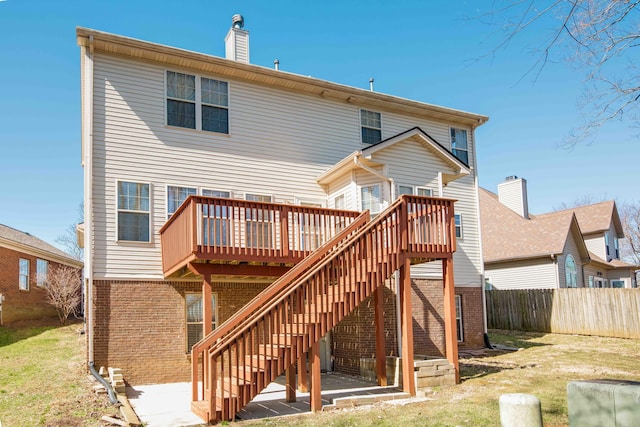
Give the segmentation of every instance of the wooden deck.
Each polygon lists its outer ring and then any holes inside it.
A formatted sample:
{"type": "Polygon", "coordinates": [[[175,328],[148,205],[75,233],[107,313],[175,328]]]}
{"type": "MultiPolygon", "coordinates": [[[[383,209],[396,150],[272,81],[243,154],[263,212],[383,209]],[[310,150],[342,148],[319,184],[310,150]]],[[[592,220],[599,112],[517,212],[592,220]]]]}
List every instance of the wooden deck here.
{"type": "Polygon", "coordinates": [[[239,275],[257,277],[279,277],[291,267],[328,241],[336,234],[350,224],[358,216],[358,212],[292,205],[196,196],[190,196],[160,230],[164,277],[181,277],[195,273],[189,267],[197,266],[198,270],[219,276],[239,275]]]}

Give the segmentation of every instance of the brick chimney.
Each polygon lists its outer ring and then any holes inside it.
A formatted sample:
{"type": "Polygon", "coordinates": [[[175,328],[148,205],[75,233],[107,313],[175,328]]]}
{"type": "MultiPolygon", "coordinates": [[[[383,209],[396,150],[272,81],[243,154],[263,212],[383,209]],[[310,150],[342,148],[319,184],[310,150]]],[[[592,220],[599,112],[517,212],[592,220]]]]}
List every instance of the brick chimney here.
{"type": "Polygon", "coordinates": [[[226,52],[225,57],[228,59],[249,64],[249,32],[243,29],[244,25],[244,20],[241,14],[237,14],[232,17],[232,25],[225,39],[225,44],[226,52]]]}
{"type": "Polygon", "coordinates": [[[504,183],[498,184],[498,197],[500,202],[523,217],[527,219],[529,218],[526,180],[513,175],[506,178],[504,183]]]}

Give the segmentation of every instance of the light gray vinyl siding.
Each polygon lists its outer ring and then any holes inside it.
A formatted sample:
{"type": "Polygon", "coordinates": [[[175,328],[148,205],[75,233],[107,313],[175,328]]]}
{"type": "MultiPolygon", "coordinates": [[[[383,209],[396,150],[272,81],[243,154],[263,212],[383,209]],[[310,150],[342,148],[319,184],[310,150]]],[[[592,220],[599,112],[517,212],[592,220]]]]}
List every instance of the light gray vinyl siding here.
{"type": "MultiPolygon", "coordinates": [[[[165,68],[99,53],[94,60],[93,169],[94,278],[162,278],[159,230],[166,220],[166,185],[176,185],[230,191],[234,197],[243,197],[244,193],[270,194],[274,201],[292,202],[296,199],[325,200],[331,197],[316,183],[316,178],[350,153],[364,147],[360,140],[359,106],[334,101],[311,95],[301,94],[225,79],[229,84],[229,135],[166,126],[165,68]],[[151,243],[118,242],[116,224],[116,180],[149,183],[151,196],[151,243]]],[[[382,112],[384,139],[418,125],[449,149],[449,124],[382,112]]],[[[443,196],[459,198],[473,197],[455,206],[466,216],[475,200],[470,179],[450,184],[443,196]]],[[[475,266],[479,244],[472,238],[455,254],[463,265],[467,256],[475,266]],[[464,246],[476,244],[473,250],[464,246]]],[[[359,189],[344,179],[347,207],[359,208],[359,189]]],[[[384,194],[389,191],[387,183],[360,170],[353,179],[360,185],[372,179],[380,182],[384,194]]],[[[456,284],[471,280],[463,270],[456,278],[456,284]]],[[[465,221],[465,237],[468,226],[472,236],[475,221],[465,221]]],[[[433,182],[433,170],[424,181],[433,182]]],[[[397,166],[391,166],[393,173],[400,173],[397,166]]],[[[210,78],[221,79],[215,75],[205,75],[210,78]]],[[[473,147],[469,131],[469,148],[473,147]]],[[[171,69],[182,73],[189,70],[171,69]]]]}
{"type": "Polygon", "coordinates": [[[491,283],[495,289],[552,289],[557,288],[556,279],[556,274],[557,270],[554,261],[549,257],[529,260],[515,261],[497,264],[485,265],[485,275],[491,279],[491,283]]]}
{"type": "MultiPolygon", "coordinates": [[[[452,182],[443,188],[443,197],[457,200],[454,206],[455,213],[462,215],[463,227],[463,237],[457,241],[457,250],[454,256],[454,277],[455,285],[459,287],[481,285],[482,260],[480,250],[475,183],[475,178],[472,174],[452,182]]],[[[395,182],[407,185],[428,187],[434,189],[434,194],[438,194],[438,172],[450,172],[450,167],[439,158],[430,153],[422,144],[414,141],[405,141],[393,145],[374,154],[373,160],[387,165],[387,175],[393,178],[395,182]]],[[[442,269],[441,262],[430,263],[412,266],[412,277],[437,278],[442,278],[442,269]]],[[[387,192],[389,187],[388,183],[384,182],[383,187],[387,192]]]]}

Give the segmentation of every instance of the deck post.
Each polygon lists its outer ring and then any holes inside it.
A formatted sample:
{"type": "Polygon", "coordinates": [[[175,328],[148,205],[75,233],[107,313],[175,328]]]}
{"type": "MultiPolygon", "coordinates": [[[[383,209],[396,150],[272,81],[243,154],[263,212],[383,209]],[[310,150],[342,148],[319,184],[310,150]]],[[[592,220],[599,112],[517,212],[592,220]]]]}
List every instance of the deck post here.
{"type": "Polygon", "coordinates": [[[317,412],[322,409],[321,390],[321,372],[319,350],[319,341],[314,341],[309,350],[310,372],[310,404],[312,412],[317,412]]]}
{"type": "Polygon", "coordinates": [[[374,316],[376,340],[376,362],[377,384],[380,386],[387,386],[386,365],[385,337],[384,334],[384,310],[383,306],[384,298],[384,285],[380,285],[374,292],[374,316]]]}
{"type": "Polygon", "coordinates": [[[455,366],[456,384],[460,382],[460,376],[458,356],[458,345],[456,331],[455,289],[453,271],[453,262],[452,258],[446,258],[442,260],[443,272],[444,300],[445,343],[446,355],[449,362],[455,366]]]}
{"type": "Polygon", "coordinates": [[[295,363],[287,368],[285,372],[286,402],[296,402],[296,378],[295,371],[296,367],[295,363]]]}
{"type": "Polygon", "coordinates": [[[306,357],[307,353],[303,353],[298,359],[297,363],[298,383],[298,389],[301,393],[305,393],[309,391],[308,383],[307,370],[307,366],[306,357]]]}
{"type": "Polygon", "coordinates": [[[404,257],[400,270],[400,282],[402,299],[401,302],[402,355],[403,391],[410,394],[412,397],[416,395],[414,368],[413,328],[412,319],[411,292],[410,257],[404,257]]]}
{"type": "Polygon", "coordinates": [[[203,276],[202,297],[203,299],[203,337],[206,337],[212,330],[212,318],[213,314],[212,311],[211,296],[212,292],[211,279],[211,275],[204,273],[203,276]]]}

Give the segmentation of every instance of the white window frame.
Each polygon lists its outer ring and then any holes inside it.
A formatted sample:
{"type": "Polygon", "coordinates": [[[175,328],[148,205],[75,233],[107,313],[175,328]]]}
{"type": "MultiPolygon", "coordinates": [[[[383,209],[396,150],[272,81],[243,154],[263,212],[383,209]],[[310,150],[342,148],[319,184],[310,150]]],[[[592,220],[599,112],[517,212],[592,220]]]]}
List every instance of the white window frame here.
{"type": "MultiPolygon", "coordinates": [[[[202,313],[201,312],[202,321],[189,321],[188,316],[188,312],[187,295],[197,295],[200,300],[202,300],[202,292],[185,292],[184,305],[185,344],[186,352],[189,353],[191,352],[191,348],[194,343],[190,345],[189,340],[189,325],[200,325],[200,331],[204,330],[203,329],[204,317],[204,309],[202,313]]],[[[217,292],[211,292],[212,304],[212,332],[216,328],[218,321],[218,310],[219,302],[217,292]]]]}
{"type": "MultiPolygon", "coordinates": [[[[233,240],[233,228],[231,224],[232,208],[219,206],[214,212],[208,212],[207,206],[203,206],[199,214],[203,216],[198,222],[199,231],[197,236],[203,236],[203,244],[207,245],[226,246],[233,240]],[[206,229],[201,229],[200,227],[206,227],[206,229]]],[[[201,188],[199,192],[202,197],[212,197],[228,199],[232,199],[232,191],[216,190],[205,188],[201,188]],[[217,195],[204,195],[205,192],[219,193],[217,195]],[[222,195],[223,193],[227,196],[222,195]]]]}
{"type": "Polygon", "coordinates": [[[139,244],[145,244],[152,243],[153,239],[152,226],[152,215],[151,213],[153,204],[152,187],[150,182],[137,181],[133,180],[118,179],[116,182],[115,196],[116,224],[116,242],[123,242],[139,244]],[[119,238],[119,213],[121,212],[142,213],[146,213],[149,219],[148,222],[149,226],[148,233],[148,240],[128,240],[119,238]],[[146,211],[141,211],[122,209],[119,208],[119,183],[130,183],[144,185],[148,185],[149,205],[149,209],[146,211]]]}
{"type": "Polygon", "coordinates": [[[30,274],[30,260],[25,258],[19,258],[18,280],[19,290],[24,291],[30,291],[30,282],[29,278],[30,274]],[[26,265],[26,273],[24,272],[23,265],[26,265]]]}
{"type": "Polygon", "coordinates": [[[43,288],[47,286],[48,275],[49,267],[49,261],[43,259],[37,258],[36,261],[36,286],[43,288]],[[40,271],[43,269],[45,271],[40,271]]]}
{"type": "Polygon", "coordinates": [[[364,203],[363,190],[370,188],[374,188],[374,187],[378,189],[378,210],[374,211],[373,209],[369,209],[371,215],[379,214],[382,210],[383,201],[382,198],[382,188],[380,184],[373,184],[369,185],[360,185],[360,207],[361,211],[365,211],[364,203]]]}
{"type": "Polygon", "coordinates": [[[417,186],[415,189],[415,195],[416,195],[420,196],[420,191],[424,190],[424,191],[430,193],[427,195],[424,196],[426,197],[433,197],[434,192],[432,188],[427,187],[423,186],[417,186]]]}
{"type": "Polygon", "coordinates": [[[209,132],[221,135],[230,135],[231,131],[230,96],[230,89],[231,85],[229,81],[211,77],[200,74],[171,69],[165,69],[164,74],[164,96],[165,100],[164,105],[165,114],[164,115],[165,125],[172,128],[194,130],[204,132],[209,132]],[[187,75],[195,77],[195,101],[178,98],[168,96],[168,80],[167,75],[169,72],[187,75]],[[193,103],[195,106],[195,128],[186,127],[169,124],[168,111],[168,100],[193,103]],[[227,110],[227,133],[213,130],[206,130],[202,128],[202,106],[210,106],[227,110]],[[226,83],[227,87],[227,105],[222,105],[206,103],[202,101],[202,78],[206,79],[226,83]]]}
{"type": "Polygon", "coordinates": [[[346,204],[346,193],[343,192],[333,197],[333,208],[337,210],[346,210],[347,205],[346,204]],[[337,207],[337,202],[340,198],[342,201],[342,207],[337,207]]]}
{"type": "Polygon", "coordinates": [[[470,165],[469,132],[465,129],[461,128],[457,128],[452,126],[450,129],[450,141],[451,153],[459,160],[468,165],[470,165]],[[466,144],[465,148],[454,147],[455,133],[457,131],[463,131],[465,134],[466,144]],[[466,152],[466,160],[459,157],[455,152],[466,152]]]}
{"type": "Polygon", "coordinates": [[[463,227],[463,221],[462,214],[454,214],[454,223],[455,233],[456,239],[464,240],[463,227]],[[455,223],[458,218],[459,220],[459,224],[455,223]],[[459,229],[459,234],[458,232],[459,229]]]}
{"type": "Polygon", "coordinates": [[[410,185],[399,184],[398,187],[398,192],[397,196],[399,197],[406,194],[413,195],[415,194],[415,190],[414,186],[410,185]],[[411,190],[407,193],[402,191],[402,187],[403,188],[411,190]]]}
{"type": "MultiPolygon", "coordinates": [[[[373,145],[381,141],[382,141],[382,115],[380,112],[364,109],[360,109],[359,112],[360,134],[361,138],[361,143],[369,145],[373,145]],[[364,128],[372,130],[379,131],[380,137],[379,141],[371,142],[365,142],[363,136],[363,130],[364,128]],[[363,123],[364,118],[362,113],[373,114],[377,114],[378,116],[377,120],[379,121],[379,127],[376,127],[373,125],[363,123]]],[[[369,120],[368,118],[365,120],[369,120]]]]}
{"type": "MultiPolygon", "coordinates": [[[[250,217],[245,218],[245,239],[247,247],[272,249],[276,243],[274,240],[275,238],[273,230],[273,224],[276,219],[272,217],[265,219],[263,216],[263,211],[257,211],[258,217],[254,219],[250,217]],[[255,242],[254,239],[254,231],[253,227],[255,227],[255,242]]],[[[265,203],[273,203],[274,198],[271,194],[252,193],[244,192],[244,200],[249,201],[265,203]],[[247,200],[248,196],[255,196],[258,198],[268,197],[269,201],[263,200],[247,200]]]]}
{"type": "Polygon", "coordinates": [[[165,208],[167,221],[179,207],[186,199],[186,198],[180,203],[173,212],[170,212],[169,205],[169,194],[170,188],[182,190],[183,189],[190,190],[194,190],[194,195],[198,195],[199,191],[198,187],[185,186],[179,185],[167,184],[165,190],[166,199],[165,208]]]}
{"type": "Polygon", "coordinates": [[[614,236],[613,241],[614,243],[615,259],[619,259],[619,242],[618,238],[614,236]]]}
{"type": "Polygon", "coordinates": [[[463,318],[462,309],[462,300],[461,295],[455,295],[455,307],[457,339],[458,342],[463,342],[464,340],[463,318]]]}

